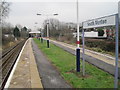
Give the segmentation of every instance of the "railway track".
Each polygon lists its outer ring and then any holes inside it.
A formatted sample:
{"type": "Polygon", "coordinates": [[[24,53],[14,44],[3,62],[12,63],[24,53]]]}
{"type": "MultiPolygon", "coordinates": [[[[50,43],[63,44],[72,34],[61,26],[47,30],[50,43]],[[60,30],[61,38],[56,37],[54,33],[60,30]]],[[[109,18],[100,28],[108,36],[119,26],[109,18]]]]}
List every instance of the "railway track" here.
{"type": "Polygon", "coordinates": [[[4,52],[3,53],[1,59],[0,57],[1,64],[2,62],[1,66],[0,73],[3,73],[1,74],[2,76],[2,81],[0,83],[1,90],[3,90],[9,76],[11,71],[12,71],[12,69],[14,65],[21,50],[26,40],[24,40],[20,42],[16,45],[12,47],[4,52]]]}

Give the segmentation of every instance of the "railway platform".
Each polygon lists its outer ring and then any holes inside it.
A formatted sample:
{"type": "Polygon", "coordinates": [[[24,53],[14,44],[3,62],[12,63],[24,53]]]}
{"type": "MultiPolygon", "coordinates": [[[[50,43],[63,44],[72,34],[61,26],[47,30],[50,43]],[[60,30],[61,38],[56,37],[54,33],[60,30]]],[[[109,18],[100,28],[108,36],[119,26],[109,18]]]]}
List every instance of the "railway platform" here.
{"type": "Polygon", "coordinates": [[[31,39],[28,39],[22,49],[17,61],[16,62],[12,71],[5,86],[5,88],[14,88],[12,89],[17,88],[43,88],[41,81],[41,79],[38,72],[37,66],[33,52],[32,48],[31,39]]]}
{"type": "MultiPolygon", "coordinates": [[[[89,62],[90,63],[103,70],[113,75],[114,75],[115,71],[115,57],[109,55],[96,52],[91,50],[85,49],[85,61],[89,62]]],[[[72,45],[66,43],[53,40],[50,39],[50,42],[61,48],[62,48],[66,51],[72,53],[70,54],[76,55],[75,50],[76,50],[76,46],[72,45]]],[[[119,58],[118,65],[118,71],[120,71],[120,60],[119,58]]],[[[80,57],[82,60],[82,48],[79,49],[81,49],[80,51],[81,55],[80,53],[80,57]]],[[[120,79],[120,72],[118,72],[118,76],[120,79]]]]}
{"type": "MultiPolygon", "coordinates": [[[[102,54],[91,50],[85,49],[85,54],[100,60],[109,64],[115,66],[115,57],[105,54],[102,54]]],[[[77,47],[73,45],[68,44],[66,43],[53,40],[50,39],[50,41],[54,43],[58,43],[60,45],[70,48],[75,51],[77,47]]],[[[119,68],[120,66],[120,58],[119,60],[119,68]]],[[[82,48],[79,49],[81,49],[80,51],[82,54],[82,48]]],[[[74,54],[74,53],[73,52],[73,54],[74,54]]]]}

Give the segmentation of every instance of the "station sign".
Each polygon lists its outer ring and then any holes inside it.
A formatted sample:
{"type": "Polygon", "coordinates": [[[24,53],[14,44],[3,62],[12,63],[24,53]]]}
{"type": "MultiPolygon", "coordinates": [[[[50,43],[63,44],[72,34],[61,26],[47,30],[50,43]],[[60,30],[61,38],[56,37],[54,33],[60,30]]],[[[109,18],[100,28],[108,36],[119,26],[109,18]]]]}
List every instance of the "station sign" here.
{"type": "Polygon", "coordinates": [[[109,16],[103,17],[95,19],[90,20],[83,22],[83,27],[84,29],[91,28],[102,27],[106,26],[110,26],[115,25],[116,21],[115,23],[115,15],[111,15],[109,16]]]}

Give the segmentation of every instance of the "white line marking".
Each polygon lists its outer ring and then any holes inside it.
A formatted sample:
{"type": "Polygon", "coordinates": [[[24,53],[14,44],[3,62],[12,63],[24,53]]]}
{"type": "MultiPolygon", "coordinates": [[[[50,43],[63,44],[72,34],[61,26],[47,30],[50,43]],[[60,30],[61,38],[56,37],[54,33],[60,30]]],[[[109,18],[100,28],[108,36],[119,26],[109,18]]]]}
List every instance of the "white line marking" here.
{"type": "Polygon", "coordinates": [[[22,53],[29,39],[25,42],[24,46],[23,46],[21,51],[19,55],[15,64],[13,68],[7,81],[4,88],[6,90],[9,86],[11,81],[16,68],[19,61],[22,53]]]}

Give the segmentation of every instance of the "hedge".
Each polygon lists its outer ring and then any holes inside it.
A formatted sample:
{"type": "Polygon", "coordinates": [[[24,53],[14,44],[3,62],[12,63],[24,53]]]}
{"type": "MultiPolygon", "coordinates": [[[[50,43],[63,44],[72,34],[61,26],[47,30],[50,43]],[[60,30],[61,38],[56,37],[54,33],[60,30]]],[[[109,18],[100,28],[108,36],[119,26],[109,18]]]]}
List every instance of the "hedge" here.
{"type": "MultiPolygon", "coordinates": [[[[111,52],[115,52],[115,41],[109,41],[105,39],[106,40],[96,39],[85,39],[85,44],[87,47],[94,48],[99,48],[106,51],[111,52]]],[[[120,47],[120,41],[119,43],[119,49],[120,47]]],[[[120,49],[119,50],[120,52],[120,49]]]]}

